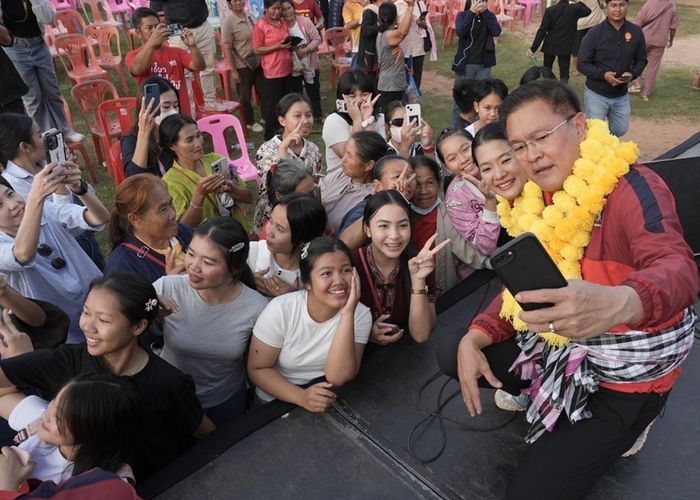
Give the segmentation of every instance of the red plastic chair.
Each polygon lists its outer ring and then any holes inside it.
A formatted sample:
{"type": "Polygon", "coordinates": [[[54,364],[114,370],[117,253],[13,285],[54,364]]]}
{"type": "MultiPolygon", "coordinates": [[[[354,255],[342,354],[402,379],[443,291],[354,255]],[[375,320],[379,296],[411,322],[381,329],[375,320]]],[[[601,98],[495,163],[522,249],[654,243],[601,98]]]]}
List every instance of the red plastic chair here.
{"type": "Polygon", "coordinates": [[[239,177],[246,182],[254,180],[259,183],[259,177],[257,169],[250,159],[242,126],[240,121],[235,116],[224,114],[217,114],[204,117],[197,120],[197,125],[201,132],[209,134],[211,136],[215,152],[219,153],[227,159],[231,165],[234,165],[239,177]],[[226,142],[225,130],[233,128],[236,134],[241,153],[241,157],[235,160],[230,159],[229,148],[226,142]]]}
{"type": "Polygon", "coordinates": [[[456,31],[455,21],[458,14],[463,10],[465,2],[462,0],[448,0],[447,5],[447,23],[444,32],[442,47],[444,49],[445,45],[452,45],[456,31]]]}
{"type": "Polygon", "coordinates": [[[116,89],[110,81],[106,80],[92,80],[74,86],[71,90],[71,94],[91,134],[95,151],[99,162],[106,162],[106,155],[102,149],[105,133],[101,126],[97,113],[98,108],[100,103],[108,99],[114,99],[119,97],[116,89]]]}
{"type": "MultiPolygon", "coordinates": [[[[224,91],[224,95],[225,99],[231,101],[232,99],[232,87],[231,83],[232,79],[232,70],[225,58],[215,60],[215,70],[218,76],[224,91]]],[[[223,40],[221,35],[217,30],[215,34],[218,45],[223,55],[225,49],[223,45],[223,40]]]]}
{"type": "Polygon", "coordinates": [[[92,47],[88,40],[84,35],[74,34],[68,34],[56,38],[55,42],[55,46],[65,70],[72,82],[75,84],[90,80],[109,78],[107,72],[100,67],[92,47]]]}
{"type": "MultiPolygon", "coordinates": [[[[505,12],[505,8],[503,0],[488,0],[488,8],[496,17],[500,25],[508,23],[510,32],[514,31],[514,17],[510,15],[505,12]]],[[[499,37],[494,37],[494,41],[497,43],[499,37]]]]}
{"type": "Polygon", "coordinates": [[[90,40],[95,40],[100,53],[97,57],[97,61],[100,67],[104,69],[112,68],[118,74],[122,88],[125,94],[129,92],[125,76],[125,69],[122,60],[119,31],[115,27],[101,24],[90,24],[85,29],[84,35],[90,40]]]}
{"type": "Polygon", "coordinates": [[[51,25],[47,24],[48,25],[44,25],[44,40],[47,46],[52,57],[53,58],[57,57],[58,55],[55,45],[55,39],[57,35],[54,30],[54,29],[51,25]]]}
{"type": "MultiPolygon", "coordinates": [[[[76,151],[80,153],[91,177],[92,183],[97,185],[98,181],[93,163],[88,154],[84,138],[82,141],[76,142],[67,142],[66,145],[74,155],[76,151]]],[[[75,129],[70,109],[65,97],[61,97],[66,118],[67,124],[71,129],[75,129]]]]}
{"type": "Polygon", "coordinates": [[[104,137],[104,143],[105,149],[108,153],[108,167],[116,185],[123,181],[124,177],[124,173],[121,158],[116,158],[113,153],[114,149],[120,147],[120,143],[117,139],[129,131],[133,125],[133,117],[137,104],[137,100],[134,96],[107,100],[99,104],[98,113],[100,124],[103,130],[107,132],[104,137]]]}
{"type": "Polygon", "coordinates": [[[107,164],[108,171],[112,177],[115,187],[119,186],[120,183],[124,181],[126,177],[122,161],[121,146],[120,142],[118,141],[113,143],[108,152],[109,156],[107,164]]]}
{"type": "Polygon", "coordinates": [[[73,9],[67,9],[65,10],[57,11],[56,16],[56,23],[59,29],[62,25],[68,34],[82,34],[86,26],[84,19],[78,11],[73,9]]]}
{"type": "Polygon", "coordinates": [[[348,55],[352,49],[351,42],[350,32],[347,28],[341,27],[326,29],[326,40],[328,45],[334,52],[330,70],[331,87],[333,90],[336,86],[336,78],[340,76],[350,69],[351,63],[351,59],[348,55]]]}

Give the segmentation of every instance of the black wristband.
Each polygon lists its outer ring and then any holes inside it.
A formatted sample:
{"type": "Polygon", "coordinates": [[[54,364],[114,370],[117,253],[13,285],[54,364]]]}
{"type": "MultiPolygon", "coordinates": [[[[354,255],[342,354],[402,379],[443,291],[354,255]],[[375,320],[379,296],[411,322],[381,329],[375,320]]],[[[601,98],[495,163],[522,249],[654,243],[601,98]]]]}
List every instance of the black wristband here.
{"type": "Polygon", "coordinates": [[[81,196],[86,194],[88,191],[88,186],[87,182],[83,179],[81,179],[79,189],[75,190],[71,187],[69,187],[71,193],[77,196],[81,196]]]}

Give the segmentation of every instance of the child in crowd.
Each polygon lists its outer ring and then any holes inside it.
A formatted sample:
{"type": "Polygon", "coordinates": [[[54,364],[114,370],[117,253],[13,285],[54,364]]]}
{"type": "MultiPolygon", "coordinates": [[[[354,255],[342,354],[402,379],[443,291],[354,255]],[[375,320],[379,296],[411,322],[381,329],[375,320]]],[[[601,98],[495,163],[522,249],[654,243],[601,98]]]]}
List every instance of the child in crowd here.
{"type": "Polygon", "coordinates": [[[353,261],[361,280],[361,302],[371,309],[374,322],[370,338],[371,341],[382,345],[398,341],[406,328],[415,342],[427,342],[436,323],[435,298],[435,285],[432,275],[435,265],[435,254],[449,242],[445,241],[431,250],[437,235],[432,235],[417,255],[411,246],[410,205],[397,190],[384,190],[368,199],[363,218],[363,227],[371,243],[353,252],[353,261]]]}
{"type": "MultiPolygon", "coordinates": [[[[455,176],[445,190],[445,204],[450,221],[461,238],[471,243],[481,255],[490,255],[496,247],[501,228],[496,211],[496,195],[478,178],[479,174],[472,157],[472,139],[464,129],[452,129],[444,132],[438,140],[437,147],[438,154],[445,168],[455,176]]],[[[460,264],[458,270],[459,279],[465,279],[473,273],[473,268],[464,264],[460,264]]]]}
{"type": "Polygon", "coordinates": [[[300,193],[291,193],[282,197],[273,210],[268,227],[266,240],[251,242],[248,264],[254,271],[256,285],[259,292],[269,297],[274,297],[301,289],[303,285],[300,274],[300,255],[303,245],[322,235],[327,227],[326,212],[318,199],[308,194],[300,193]]]}
{"type": "Polygon", "coordinates": [[[340,169],[346,146],[352,134],[364,130],[377,132],[384,137],[385,132],[384,115],[379,112],[379,108],[376,104],[379,98],[373,80],[365,71],[351,70],[342,75],[339,79],[337,84],[335,112],[328,115],[324,123],[322,137],[326,148],[325,153],[328,174],[340,169]]]}
{"type": "Polygon", "coordinates": [[[499,109],[502,102],[508,95],[508,88],[502,81],[498,79],[489,78],[475,81],[473,85],[473,102],[474,110],[478,116],[477,120],[465,128],[473,137],[485,124],[492,123],[498,120],[499,116],[499,109]]]}
{"type": "Polygon", "coordinates": [[[248,238],[241,224],[229,218],[217,217],[205,221],[197,227],[185,256],[186,275],[164,276],[153,284],[168,314],[162,324],[164,344],[160,357],[194,378],[198,397],[208,416],[216,426],[241,415],[247,410],[247,392],[244,364],[244,357],[255,321],[268,302],[256,291],[252,273],[246,262],[249,248],[248,238]]]}
{"type": "Polygon", "coordinates": [[[344,384],[357,375],[372,324],[370,311],[359,302],[360,286],[357,271],[353,269],[350,252],[341,241],[328,237],[320,237],[305,246],[301,253],[300,272],[305,289],[274,298],[260,316],[254,328],[248,360],[248,375],[256,387],[256,396],[265,403],[275,398],[296,404],[312,412],[325,412],[336,399],[333,388],[344,384]],[[325,377],[326,382],[318,382],[306,388],[299,387],[320,377],[325,377]]]}
{"type": "Polygon", "coordinates": [[[8,420],[11,427],[19,432],[15,440],[19,449],[28,452],[35,467],[30,478],[59,482],[97,467],[110,472],[116,472],[133,482],[133,476],[128,465],[131,460],[139,438],[139,422],[142,417],[141,400],[129,381],[107,374],[87,374],[78,376],[66,383],[50,403],[36,396],[26,396],[18,391],[0,396],[0,415],[8,420]]]}
{"type": "Polygon", "coordinates": [[[307,98],[299,94],[288,94],[281,99],[277,108],[277,116],[282,132],[261,145],[256,154],[256,162],[261,182],[256,209],[254,229],[255,234],[259,234],[262,228],[262,220],[270,216],[271,204],[269,202],[268,187],[265,181],[271,169],[285,159],[298,159],[310,170],[315,177],[321,173],[321,153],[317,145],[308,140],[314,121],[310,104],[307,98]]]}

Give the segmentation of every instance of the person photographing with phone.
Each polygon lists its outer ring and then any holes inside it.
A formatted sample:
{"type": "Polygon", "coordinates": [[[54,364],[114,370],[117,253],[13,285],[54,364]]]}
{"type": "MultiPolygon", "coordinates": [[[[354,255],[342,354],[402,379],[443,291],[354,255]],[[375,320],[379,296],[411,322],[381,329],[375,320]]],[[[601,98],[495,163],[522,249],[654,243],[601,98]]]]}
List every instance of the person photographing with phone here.
{"type": "Polygon", "coordinates": [[[626,20],[628,0],[606,0],[606,20],[591,29],[582,42],[579,51],[577,66],[578,70],[587,77],[584,90],[584,106],[587,117],[604,119],[609,122],[610,131],[619,138],[628,131],[631,111],[628,84],[639,77],[647,64],[646,44],[642,28],[626,20]]]}
{"type": "Polygon", "coordinates": [[[500,111],[514,158],[530,179],[512,203],[502,202],[497,209],[503,226],[514,236],[530,231],[536,235],[569,283],[563,288],[537,289],[499,296],[472,323],[457,349],[458,375],[467,410],[474,416],[483,412],[479,386],[500,388],[517,397],[522,387],[531,399],[526,416],[532,425],[526,439],[531,445],[511,476],[507,498],[583,498],[621,456],[629,456],[641,450],[652,422],[662,410],[692,344],[695,315],[692,308],[698,289],[698,271],[691,251],[684,240],[671,192],[654,172],[635,162],[639,150],[632,142],[619,143],[602,120],[587,120],[571,87],[552,80],[539,80],[517,88],[505,100],[500,111]],[[518,304],[547,304],[537,310],[520,311],[518,304]]]}
{"type": "Polygon", "coordinates": [[[126,67],[135,78],[140,87],[147,78],[154,76],[162,77],[172,83],[178,93],[180,113],[192,116],[192,111],[185,74],[185,70],[196,71],[204,70],[206,66],[205,60],[197,45],[194,35],[188,28],[182,28],[181,37],[188,50],[163,44],[170,39],[171,32],[169,27],[161,23],[159,16],[153,9],[141,7],[135,10],[132,16],[133,25],[137,29],[142,41],[142,46],[129,52],[125,58],[126,67]]]}

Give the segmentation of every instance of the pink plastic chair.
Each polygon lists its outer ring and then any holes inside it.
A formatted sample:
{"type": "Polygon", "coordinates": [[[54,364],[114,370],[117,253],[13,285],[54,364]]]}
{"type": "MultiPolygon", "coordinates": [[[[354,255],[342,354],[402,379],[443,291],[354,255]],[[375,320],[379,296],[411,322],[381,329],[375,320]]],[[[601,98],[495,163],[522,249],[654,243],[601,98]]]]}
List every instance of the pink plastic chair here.
{"type": "Polygon", "coordinates": [[[77,10],[77,0],[50,0],[54,7],[56,11],[59,11],[69,9],[77,10]]]}
{"type": "Polygon", "coordinates": [[[250,159],[242,126],[239,120],[235,116],[224,114],[206,116],[197,120],[197,125],[201,132],[209,134],[213,141],[214,151],[228,159],[229,163],[235,166],[238,176],[246,182],[254,180],[259,183],[259,177],[257,169],[250,159]],[[230,159],[229,149],[225,137],[225,131],[231,127],[234,129],[240,147],[241,157],[235,160],[230,159]]]}
{"type": "Polygon", "coordinates": [[[130,3],[126,0],[107,0],[108,5],[113,15],[119,17],[124,26],[128,26],[128,22],[134,9],[130,3]]]}
{"type": "Polygon", "coordinates": [[[526,28],[529,24],[532,16],[534,6],[535,7],[536,5],[541,12],[541,8],[542,9],[541,5],[543,0],[517,0],[517,3],[521,4],[525,6],[525,10],[523,20],[524,25],[526,28]]]}

